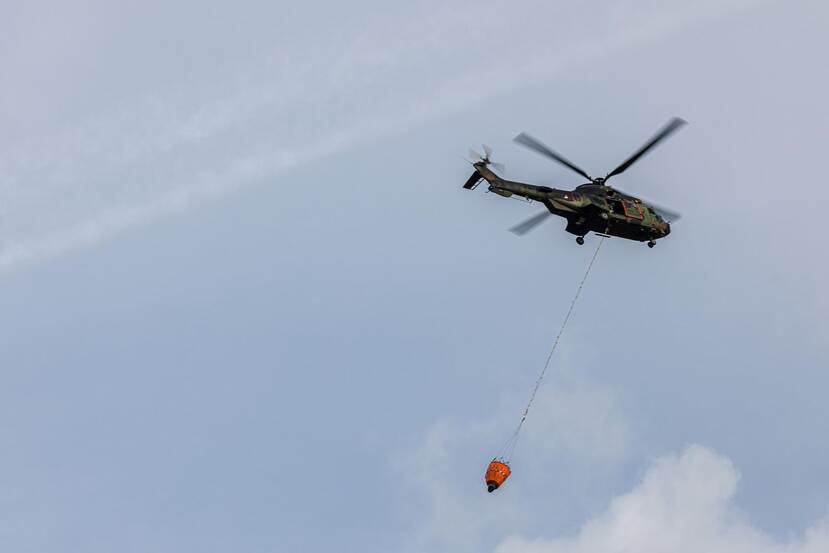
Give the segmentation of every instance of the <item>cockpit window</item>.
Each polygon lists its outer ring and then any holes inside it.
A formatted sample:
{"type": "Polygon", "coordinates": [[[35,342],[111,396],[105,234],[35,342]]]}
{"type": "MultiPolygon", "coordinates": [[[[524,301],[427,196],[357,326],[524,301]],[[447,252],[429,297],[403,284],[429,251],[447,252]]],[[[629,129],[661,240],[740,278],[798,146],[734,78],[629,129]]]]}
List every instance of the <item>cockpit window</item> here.
{"type": "Polygon", "coordinates": [[[637,204],[630,200],[623,200],[622,203],[624,210],[626,216],[636,219],[643,219],[644,216],[642,208],[637,204]]]}

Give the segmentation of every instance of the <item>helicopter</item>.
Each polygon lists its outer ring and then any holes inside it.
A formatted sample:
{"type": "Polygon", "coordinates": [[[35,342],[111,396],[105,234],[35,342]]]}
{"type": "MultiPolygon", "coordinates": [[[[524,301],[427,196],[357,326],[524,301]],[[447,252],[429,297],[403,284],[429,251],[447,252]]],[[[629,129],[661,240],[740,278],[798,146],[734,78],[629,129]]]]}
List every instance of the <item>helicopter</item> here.
{"type": "Polygon", "coordinates": [[[484,155],[472,151],[474,172],[463,185],[464,189],[473,190],[483,181],[487,182],[489,191],[504,197],[518,196],[530,201],[539,201],[548,209],[509,229],[515,234],[521,236],[534,229],[551,215],[559,215],[567,220],[565,231],[575,235],[578,245],[584,245],[584,237],[591,231],[603,237],[613,236],[647,243],[650,248],[654,247],[657,239],[666,237],[671,231],[671,223],[681,218],[678,213],[608,186],[607,181],[614,176],[621,174],[654,147],[685,124],[683,119],[675,117],[657,132],[652,138],[618,166],[603,177],[591,177],[588,173],[528,134],[522,133],[515,137],[514,141],[559,163],[590,181],[571,190],[561,190],[549,187],[506,180],[498,176],[490,167],[503,173],[503,165],[491,161],[492,149],[484,145],[484,155]]]}

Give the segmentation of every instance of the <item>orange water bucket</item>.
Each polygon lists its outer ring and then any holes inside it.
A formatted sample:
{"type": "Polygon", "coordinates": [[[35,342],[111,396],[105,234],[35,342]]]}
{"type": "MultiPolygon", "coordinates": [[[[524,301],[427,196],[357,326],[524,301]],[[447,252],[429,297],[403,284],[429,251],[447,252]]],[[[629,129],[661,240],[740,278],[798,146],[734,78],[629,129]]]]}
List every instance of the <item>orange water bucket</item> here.
{"type": "Polygon", "coordinates": [[[510,475],[511,471],[507,463],[494,459],[489,465],[485,474],[485,481],[487,485],[487,489],[490,493],[499,488],[510,475]]]}

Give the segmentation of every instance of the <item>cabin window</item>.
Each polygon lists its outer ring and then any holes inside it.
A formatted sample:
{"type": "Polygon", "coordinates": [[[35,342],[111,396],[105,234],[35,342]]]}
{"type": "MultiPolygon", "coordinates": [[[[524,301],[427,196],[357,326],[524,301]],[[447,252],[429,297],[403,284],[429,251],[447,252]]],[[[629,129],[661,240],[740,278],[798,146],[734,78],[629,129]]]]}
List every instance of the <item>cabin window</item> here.
{"type": "Polygon", "coordinates": [[[616,214],[624,216],[625,215],[625,211],[620,200],[610,200],[609,202],[612,212],[616,214]]]}

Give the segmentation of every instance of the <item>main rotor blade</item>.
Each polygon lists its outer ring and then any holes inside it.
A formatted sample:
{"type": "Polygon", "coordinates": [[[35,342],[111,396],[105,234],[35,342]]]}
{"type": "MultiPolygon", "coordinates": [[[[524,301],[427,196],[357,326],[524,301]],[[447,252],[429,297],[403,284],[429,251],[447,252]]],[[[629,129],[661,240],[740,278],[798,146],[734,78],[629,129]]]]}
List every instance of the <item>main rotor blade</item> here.
{"type": "Polygon", "coordinates": [[[619,194],[632,198],[636,198],[656,212],[664,219],[669,222],[675,222],[681,218],[681,214],[671,209],[662,206],[641,197],[634,196],[616,187],[612,188],[619,194]]]}
{"type": "Polygon", "coordinates": [[[677,221],[681,218],[681,214],[677,212],[664,207],[647,202],[648,206],[652,208],[656,212],[664,219],[670,223],[673,223],[677,221]]]}
{"type": "Polygon", "coordinates": [[[628,168],[652,148],[688,122],[680,118],[674,117],[649,141],[615,169],[606,175],[605,180],[623,172],[628,168]]]}
{"type": "Polygon", "coordinates": [[[523,236],[524,235],[546,220],[551,214],[548,210],[535,215],[510,229],[511,232],[519,236],[523,236]]]}
{"type": "Polygon", "coordinates": [[[522,133],[514,138],[514,141],[527,147],[558,162],[591,181],[594,180],[583,170],[533,137],[525,133],[522,133]]]}

